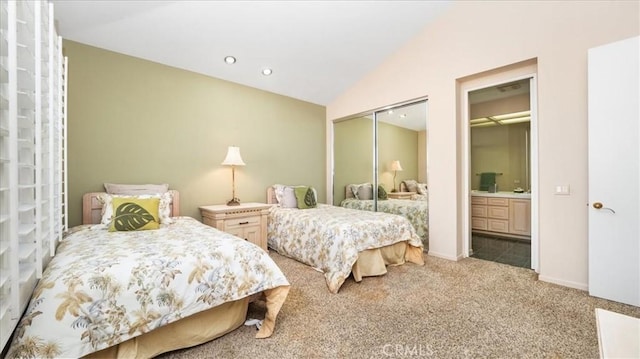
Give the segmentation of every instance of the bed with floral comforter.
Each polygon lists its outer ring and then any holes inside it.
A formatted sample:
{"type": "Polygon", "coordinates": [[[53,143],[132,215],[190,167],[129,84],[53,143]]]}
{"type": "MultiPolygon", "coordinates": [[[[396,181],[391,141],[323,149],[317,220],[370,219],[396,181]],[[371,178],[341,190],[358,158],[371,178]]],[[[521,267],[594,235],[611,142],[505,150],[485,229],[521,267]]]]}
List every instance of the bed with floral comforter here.
{"type": "Polygon", "coordinates": [[[403,260],[423,265],[423,246],[413,227],[407,219],[401,216],[378,212],[362,211],[323,204],[318,204],[316,208],[305,209],[272,207],[269,214],[267,239],[269,247],[281,254],[311,266],[324,273],[325,279],[330,292],[336,293],[349,275],[361,252],[392,245],[402,241],[407,243],[406,250],[403,254],[403,260]]]}
{"type": "MultiPolygon", "coordinates": [[[[411,223],[425,246],[428,247],[428,202],[424,201],[400,199],[390,199],[386,200],[377,200],[377,211],[382,212],[400,215],[407,218],[411,223]]],[[[374,210],[374,200],[361,200],[353,198],[347,198],[341,202],[341,207],[370,211],[374,210]]]]}
{"type": "MultiPolygon", "coordinates": [[[[117,344],[179,320],[222,304],[262,292],[266,294],[279,288],[288,290],[289,283],[281,271],[265,251],[253,244],[205,225],[190,217],[176,217],[175,222],[155,230],[127,232],[109,232],[101,226],[80,226],[73,229],[62,241],[38,284],[25,314],[18,326],[7,357],[80,357],[117,344]]],[[[267,308],[267,321],[273,319],[266,329],[264,324],[257,337],[263,337],[271,334],[277,313],[286,297],[286,292],[278,297],[279,305],[267,308]]]]}

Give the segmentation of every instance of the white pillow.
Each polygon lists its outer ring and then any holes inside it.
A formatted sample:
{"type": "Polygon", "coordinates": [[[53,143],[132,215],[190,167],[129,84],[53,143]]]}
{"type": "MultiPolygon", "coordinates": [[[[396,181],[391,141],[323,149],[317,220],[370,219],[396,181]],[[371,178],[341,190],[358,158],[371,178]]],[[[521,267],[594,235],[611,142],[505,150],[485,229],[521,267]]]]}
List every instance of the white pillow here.
{"type": "Polygon", "coordinates": [[[417,186],[417,192],[418,194],[427,195],[428,193],[427,184],[423,183],[418,183],[417,186]]]}
{"type": "Polygon", "coordinates": [[[113,216],[113,207],[111,201],[113,197],[130,198],[160,198],[158,211],[160,224],[168,224],[173,223],[173,219],[171,217],[172,197],[171,192],[167,192],[163,194],[128,195],[124,195],[102,194],[98,196],[98,200],[103,204],[102,208],[102,212],[101,224],[110,224],[113,216]]]}
{"type": "Polygon", "coordinates": [[[284,192],[283,201],[281,202],[281,206],[285,208],[297,208],[297,200],[295,194],[294,187],[288,186],[284,188],[284,192]]]}

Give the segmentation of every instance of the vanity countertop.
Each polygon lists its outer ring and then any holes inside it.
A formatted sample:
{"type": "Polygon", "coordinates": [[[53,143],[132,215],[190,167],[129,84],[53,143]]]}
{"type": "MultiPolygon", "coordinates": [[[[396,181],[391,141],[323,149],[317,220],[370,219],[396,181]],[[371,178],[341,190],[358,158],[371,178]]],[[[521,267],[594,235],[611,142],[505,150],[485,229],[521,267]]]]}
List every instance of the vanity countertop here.
{"type": "Polygon", "coordinates": [[[488,191],[484,191],[472,190],[471,193],[472,197],[473,196],[492,197],[513,198],[530,199],[531,197],[531,193],[517,193],[511,192],[501,191],[494,193],[489,193],[488,191]]]}

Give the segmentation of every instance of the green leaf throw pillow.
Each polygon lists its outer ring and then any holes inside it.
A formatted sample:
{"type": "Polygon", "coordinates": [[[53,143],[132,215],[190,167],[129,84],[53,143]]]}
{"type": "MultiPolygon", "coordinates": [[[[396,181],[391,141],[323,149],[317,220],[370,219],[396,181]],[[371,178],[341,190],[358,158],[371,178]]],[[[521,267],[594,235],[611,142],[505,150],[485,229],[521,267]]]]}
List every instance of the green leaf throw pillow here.
{"type": "Polygon", "coordinates": [[[112,202],[114,215],[108,231],[131,231],[157,229],[159,228],[159,198],[147,198],[143,199],[135,198],[125,198],[113,197],[112,202]]]}
{"type": "Polygon", "coordinates": [[[388,199],[388,195],[386,191],[383,186],[379,185],[378,188],[378,199],[381,200],[386,200],[388,199]]]}
{"type": "Polygon", "coordinates": [[[302,187],[295,187],[294,190],[297,202],[297,207],[300,209],[315,208],[317,204],[314,191],[312,187],[300,186],[302,187]]]}

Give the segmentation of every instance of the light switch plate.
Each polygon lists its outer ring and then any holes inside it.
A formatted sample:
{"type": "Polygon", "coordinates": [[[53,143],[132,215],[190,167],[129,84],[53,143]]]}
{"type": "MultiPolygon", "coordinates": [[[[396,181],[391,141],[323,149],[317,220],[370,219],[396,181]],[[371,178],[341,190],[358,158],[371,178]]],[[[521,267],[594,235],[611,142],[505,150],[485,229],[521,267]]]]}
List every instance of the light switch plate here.
{"type": "Polygon", "coordinates": [[[558,195],[569,195],[570,193],[570,186],[568,185],[557,185],[555,188],[555,194],[558,195]]]}

